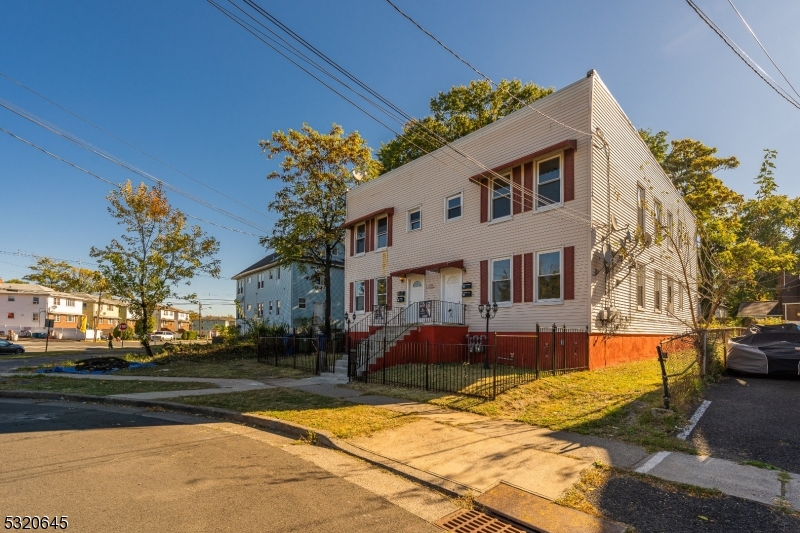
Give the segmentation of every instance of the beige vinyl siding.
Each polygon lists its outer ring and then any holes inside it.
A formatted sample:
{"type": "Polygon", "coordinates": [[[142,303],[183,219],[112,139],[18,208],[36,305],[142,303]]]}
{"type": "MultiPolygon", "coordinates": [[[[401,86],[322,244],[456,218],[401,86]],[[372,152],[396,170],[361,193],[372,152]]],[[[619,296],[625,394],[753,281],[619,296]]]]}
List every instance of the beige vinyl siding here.
{"type": "MultiPolygon", "coordinates": [[[[445,148],[413,161],[349,192],[347,197],[348,219],[354,219],[383,208],[394,207],[393,228],[393,245],[386,250],[355,257],[346,256],[346,283],[383,276],[393,271],[447,261],[463,259],[465,268],[461,282],[472,282],[473,297],[464,299],[467,309],[467,320],[472,330],[482,330],[485,326],[477,311],[480,298],[480,261],[570,246],[575,246],[575,299],[556,304],[517,303],[499,310],[490,327],[498,331],[532,331],[536,322],[586,326],[588,316],[589,288],[584,281],[588,278],[588,261],[580,259],[590,257],[588,211],[590,188],[589,162],[590,138],[557,124],[530,109],[522,109],[455,142],[456,146],[488,167],[493,168],[565,140],[576,139],[578,144],[574,157],[575,200],[562,207],[540,212],[531,211],[514,215],[511,220],[497,223],[480,223],[480,185],[470,182],[467,178],[486,170],[445,148]],[[459,192],[463,193],[462,218],[445,223],[444,198],[459,192]],[[407,232],[407,211],[417,206],[421,208],[421,231],[407,232]]],[[[591,79],[583,79],[535,103],[533,107],[579,130],[589,131],[590,115],[591,79]]],[[[425,277],[425,299],[442,299],[441,274],[428,273],[425,277]]],[[[392,282],[392,306],[405,305],[396,303],[396,291],[409,289],[395,277],[392,282]]]]}
{"type": "MultiPolygon", "coordinates": [[[[601,241],[608,219],[609,204],[620,228],[629,225],[632,235],[637,226],[637,188],[640,184],[645,190],[649,211],[657,199],[662,204],[664,213],[672,213],[676,228],[679,220],[685,224],[690,234],[694,234],[695,220],[682,198],[641,139],[638,133],[598,76],[594,80],[593,105],[593,128],[599,127],[610,145],[611,171],[611,187],[609,191],[606,179],[606,154],[602,148],[594,148],[593,159],[594,183],[592,205],[593,219],[600,229],[596,233],[592,264],[602,272],[592,276],[592,315],[595,319],[599,311],[610,304],[617,308],[622,315],[631,319],[618,333],[633,333],[672,334],[684,331],[691,322],[688,300],[685,296],[683,309],[678,309],[676,294],[674,316],[670,316],[663,304],[661,313],[654,310],[654,272],[660,271],[664,280],[668,277],[684,283],[679,261],[665,241],[660,244],[654,243],[637,257],[637,261],[646,265],[645,310],[638,310],[636,299],[637,278],[635,269],[628,276],[627,267],[618,272],[611,282],[610,300],[602,270],[601,241]]],[[[645,228],[647,233],[654,235],[653,214],[647,212],[645,228]]],[[[624,230],[613,234],[612,243],[616,249],[618,239],[626,234],[624,230]]],[[[593,331],[603,331],[600,322],[593,321],[593,331]]]]}

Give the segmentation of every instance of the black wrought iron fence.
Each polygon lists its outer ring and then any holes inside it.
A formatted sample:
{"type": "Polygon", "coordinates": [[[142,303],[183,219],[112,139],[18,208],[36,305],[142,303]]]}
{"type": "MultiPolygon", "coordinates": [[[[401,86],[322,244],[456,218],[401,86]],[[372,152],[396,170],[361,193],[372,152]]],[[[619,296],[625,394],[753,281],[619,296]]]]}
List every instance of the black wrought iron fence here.
{"type": "Polygon", "coordinates": [[[545,375],[555,375],[572,371],[588,369],[589,341],[588,328],[569,328],[563,327],[541,328],[537,326],[537,335],[494,335],[488,344],[484,338],[479,342],[467,342],[463,344],[442,344],[427,342],[399,342],[384,349],[382,345],[372,346],[364,354],[355,349],[349,353],[348,374],[352,381],[390,385],[442,392],[449,392],[491,399],[511,388],[527,383],[545,375]]]}
{"type": "Polygon", "coordinates": [[[335,362],[345,356],[345,335],[341,332],[334,332],[330,338],[320,335],[312,337],[302,337],[291,335],[280,337],[259,337],[257,348],[257,361],[280,367],[290,367],[311,374],[318,375],[323,372],[335,372],[335,362]]]}

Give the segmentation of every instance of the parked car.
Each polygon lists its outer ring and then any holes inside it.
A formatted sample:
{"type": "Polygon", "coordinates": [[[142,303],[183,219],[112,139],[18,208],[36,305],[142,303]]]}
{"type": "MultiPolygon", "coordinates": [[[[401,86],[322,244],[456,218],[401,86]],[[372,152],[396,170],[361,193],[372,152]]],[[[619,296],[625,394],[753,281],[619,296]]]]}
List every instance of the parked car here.
{"type": "Polygon", "coordinates": [[[19,354],[26,352],[25,351],[24,347],[18,344],[15,344],[5,340],[0,340],[0,353],[4,353],[19,354]]]}
{"type": "Polygon", "coordinates": [[[176,336],[172,331],[166,330],[160,330],[162,331],[157,331],[150,334],[150,341],[170,341],[175,340],[176,336]]]}

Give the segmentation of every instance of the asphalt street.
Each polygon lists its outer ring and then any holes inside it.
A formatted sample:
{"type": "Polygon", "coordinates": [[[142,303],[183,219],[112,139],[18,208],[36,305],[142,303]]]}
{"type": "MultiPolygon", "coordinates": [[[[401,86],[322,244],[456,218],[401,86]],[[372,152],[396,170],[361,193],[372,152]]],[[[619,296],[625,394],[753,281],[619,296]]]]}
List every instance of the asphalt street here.
{"type": "Polygon", "coordinates": [[[732,376],[708,387],[704,397],[712,402],[689,437],[694,445],[705,454],[734,461],[760,461],[791,472],[800,473],[800,384],[800,380],[745,376],[732,376]]]}
{"type": "Polygon", "coordinates": [[[0,400],[0,508],[1,515],[68,516],[69,529],[78,532],[133,532],[150,531],[215,532],[220,531],[433,532],[438,528],[385,498],[302,457],[302,453],[340,453],[285,441],[282,447],[246,437],[237,430],[264,433],[248,428],[206,420],[182,415],[66,402],[39,402],[23,400],[0,400]]]}

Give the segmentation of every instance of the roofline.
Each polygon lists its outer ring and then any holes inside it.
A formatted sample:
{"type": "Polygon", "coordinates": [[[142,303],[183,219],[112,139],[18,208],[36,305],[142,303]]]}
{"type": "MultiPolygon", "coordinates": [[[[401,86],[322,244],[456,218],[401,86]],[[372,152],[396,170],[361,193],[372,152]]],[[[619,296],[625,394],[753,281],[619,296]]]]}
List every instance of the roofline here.
{"type": "MultiPolygon", "coordinates": [[[[283,260],[279,260],[268,264],[260,266],[260,267],[244,271],[241,272],[231,277],[232,280],[237,280],[247,275],[263,270],[273,267],[277,264],[292,264],[292,262],[287,261],[283,260]]],[[[337,260],[333,262],[332,266],[338,268],[344,268],[344,261],[339,261],[337,260]]],[[[311,264],[311,262],[301,261],[301,263],[311,264]]]]}

